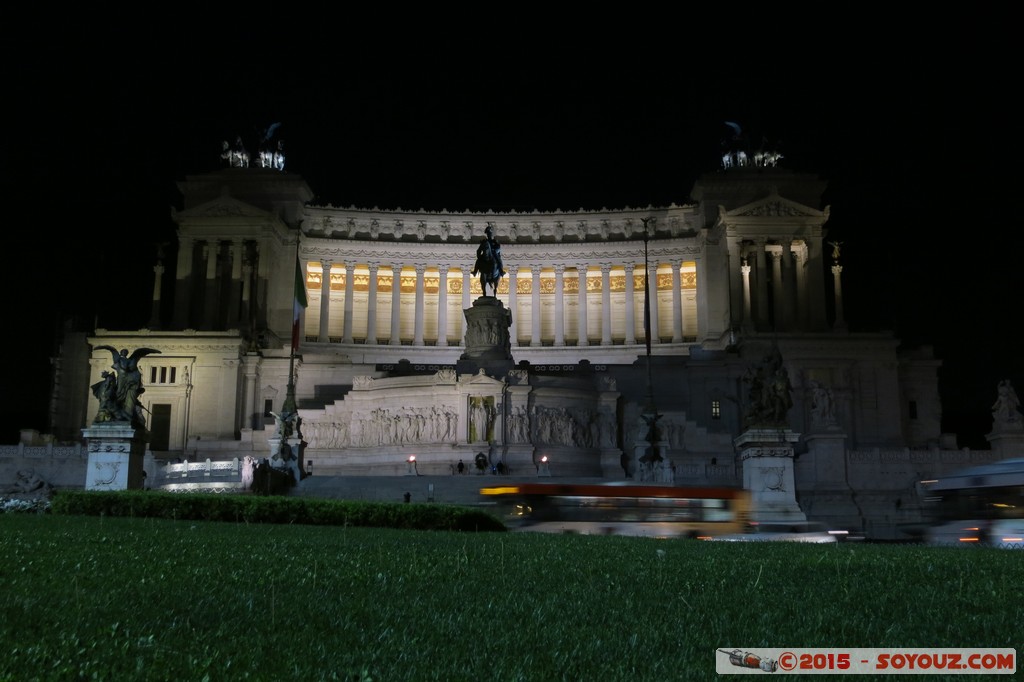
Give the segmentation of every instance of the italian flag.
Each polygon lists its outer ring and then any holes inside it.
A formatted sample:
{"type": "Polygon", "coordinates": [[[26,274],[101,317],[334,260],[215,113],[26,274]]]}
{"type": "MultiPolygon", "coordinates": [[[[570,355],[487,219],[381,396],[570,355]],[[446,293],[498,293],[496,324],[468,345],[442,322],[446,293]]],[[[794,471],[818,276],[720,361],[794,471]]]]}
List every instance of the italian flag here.
{"type": "Polygon", "coordinates": [[[303,275],[304,270],[301,266],[297,256],[296,258],[293,312],[292,340],[291,344],[293,353],[298,348],[300,337],[300,327],[302,310],[308,306],[305,284],[305,279],[303,275]]]}

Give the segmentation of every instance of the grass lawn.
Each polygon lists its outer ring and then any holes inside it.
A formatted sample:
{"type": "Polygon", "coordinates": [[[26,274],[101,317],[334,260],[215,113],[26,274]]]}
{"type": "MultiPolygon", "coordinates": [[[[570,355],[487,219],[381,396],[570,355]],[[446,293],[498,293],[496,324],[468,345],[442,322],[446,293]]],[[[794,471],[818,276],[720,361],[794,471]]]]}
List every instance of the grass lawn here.
{"type": "Polygon", "coordinates": [[[5,583],[0,595],[0,680],[309,680],[582,681],[715,679],[715,649],[770,647],[960,647],[1024,649],[1023,553],[1004,550],[858,544],[719,543],[517,533],[472,533],[0,513],[0,567],[5,583]]]}

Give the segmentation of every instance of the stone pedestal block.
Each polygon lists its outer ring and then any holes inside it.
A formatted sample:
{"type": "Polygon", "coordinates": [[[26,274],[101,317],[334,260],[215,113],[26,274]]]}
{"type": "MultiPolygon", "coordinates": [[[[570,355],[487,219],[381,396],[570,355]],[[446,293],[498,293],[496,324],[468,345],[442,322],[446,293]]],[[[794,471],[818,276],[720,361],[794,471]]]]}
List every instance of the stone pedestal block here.
{"type": "Polygon", "coordinates": [[[796,463],[796,479],[798,488],[811,490],[817,485],[829,488],[847,485],[846,477],[845,432],[837,428],[806,435],[805,440],[808,446],[808,452],[802,455],[796,463]]]}
{"type": "Polygon", "coordinates": [[[144,467],[146,443],[145,430],[133,428],[129,422],[107,422],[93,425],[82,430],[88,444],[88,457],[85,490],[112,490],[143,489],[145,485],[145,471],[144,467]]]}
{"type": "Polygon", "coordinates": [[[1018,421],[1002,424],[997,424],[990,433],[985,436],[990,444],[992,451],[1002,458],[1018,457],[1020,452],[1024,452],[1024,423],[1018,421]]]}
{"type": "Polygon", "coordinates": [[[739,450],[743,469],[743,487],[751,492],[752,500],[751,519],[764,522],[787,522],[806,521],[806,516],[795,499],[794,453],[793,444],[799,439],[799,435],[787,429],[749,429],[733,441],[739,450]]]}
{"type": "Polygon", "coordinates": [[[505,308],[500,299],[489,296],[481,296],[474,301],[472,307],[464,310],[466,322],[466,350],[460,357],[456,368],[458,373],[475,373],[480,369],[484,369],[489,376],[503,376],[514,367],[511,351],[509,329],[512,323],[511,311],[505,308]]]}

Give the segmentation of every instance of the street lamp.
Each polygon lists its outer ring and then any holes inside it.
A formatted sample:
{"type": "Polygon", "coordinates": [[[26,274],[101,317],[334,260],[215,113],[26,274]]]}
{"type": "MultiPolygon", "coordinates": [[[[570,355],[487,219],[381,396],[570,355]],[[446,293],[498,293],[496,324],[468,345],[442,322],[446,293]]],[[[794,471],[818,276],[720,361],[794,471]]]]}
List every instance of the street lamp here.
{"type": "Polygon", "coordinates": [[[658,414],[654,399],[651,360],[651,348],[652,338],[651,315],[650,272],[648,257],[649,229],[650,217],[641,219],[644,227],[643,233],[645,274],[644,281],[644,312],[647,374],[647,403],[644,408],[641,416],[648,427],[647,440],[650,450],[639,459],[642,465],[650,465],[661,460],[656,444],[658,440],[657,421],[662,416],[658,414]]]}

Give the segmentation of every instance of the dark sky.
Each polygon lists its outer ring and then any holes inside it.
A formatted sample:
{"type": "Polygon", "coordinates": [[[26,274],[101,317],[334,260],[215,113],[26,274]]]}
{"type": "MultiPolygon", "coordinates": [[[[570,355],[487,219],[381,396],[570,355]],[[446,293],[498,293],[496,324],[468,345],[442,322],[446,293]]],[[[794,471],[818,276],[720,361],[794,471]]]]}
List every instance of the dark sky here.
{"type": "Polygon", "coordinates": [[[192,12],[148,21],[96,12],[43,25],[38,17],[25,17],[3,49],[5,76],[4,186],[7,202],[8,373],[2,442],[14,442],[21,427],[44,429],[51,333],[63,316],[75,312],[108,328],[142,326],[148,317],[156,242],[174,238],[169,206],[180,201],[174,183],[189,174],[217,169],[221,141],[281,123],[275,137],[285,141],[288,171],[302,175],[325,204],[407,209],[606,208],[686,203],[697,175],[715,169],[726,120],[739,122],[750,137],[778,142],[788,168],[817,173],[828,182],[829,238],[843,241],[845,312],[852,331],[894,330],[907,345],[931,344],[944,365],[939,374],[947,431],[961,433],[961,445],[984,446],[998,381],[1005,378],[1024,388],[1024,372],[1017,340],[1022,283],[1018,270],[1022,241],[1010,203],[1018,194],[1017,58],[1010,16],[984,15],[877,25],[862,17],[802,15],[579,17],[560,26],[520,18],[494,25],[466,24],[467,17],[363,17],[359,23],[295,11],[216,18],[201,4],[192,12]]]}

